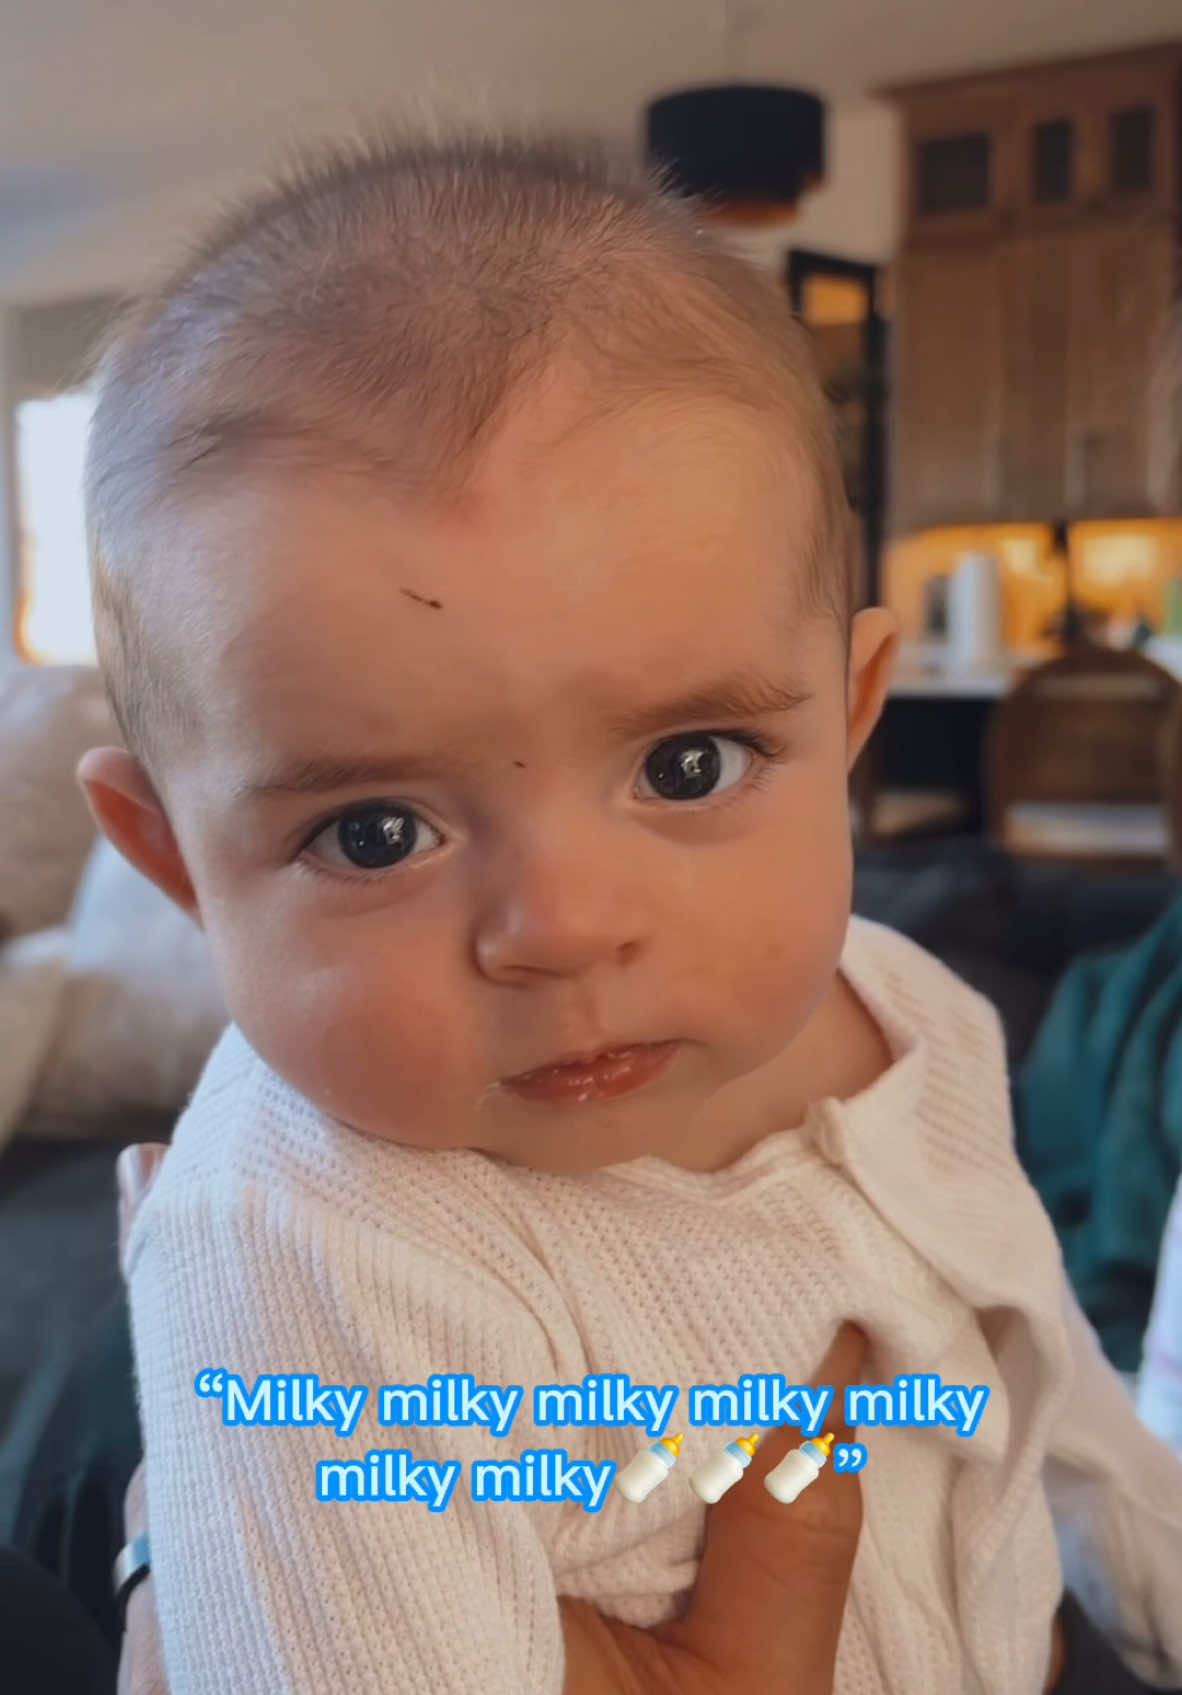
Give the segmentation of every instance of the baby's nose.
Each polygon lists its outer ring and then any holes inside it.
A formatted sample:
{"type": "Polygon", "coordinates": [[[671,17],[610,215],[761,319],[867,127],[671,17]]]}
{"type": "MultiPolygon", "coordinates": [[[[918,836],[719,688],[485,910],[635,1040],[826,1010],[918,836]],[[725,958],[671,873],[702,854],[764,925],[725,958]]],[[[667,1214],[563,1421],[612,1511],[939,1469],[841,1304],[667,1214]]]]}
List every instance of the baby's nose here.
{"type": "Polygon", "coordinates": [[[583,844],[582,851],[517,853],[500,871],[488,893],[477,926],[475,949],[481,971],[492,979],[505,980],[536,974],[573,977],[603,963],[627,963],[642,951],[646,940],[645,903],[634,872],[617,868],[608,856],[598,859],[583,844]]]}

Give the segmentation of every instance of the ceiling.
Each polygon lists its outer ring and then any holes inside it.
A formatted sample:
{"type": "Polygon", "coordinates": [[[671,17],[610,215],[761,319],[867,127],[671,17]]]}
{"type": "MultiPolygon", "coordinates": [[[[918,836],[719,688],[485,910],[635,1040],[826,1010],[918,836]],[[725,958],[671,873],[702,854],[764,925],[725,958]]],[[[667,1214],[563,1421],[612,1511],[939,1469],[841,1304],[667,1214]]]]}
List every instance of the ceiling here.
{"type": "Polygon", "coordinates": [[[0,296],[30,300],[94,287],[130,285],[159,246],[184,227],[195,209],[276,159],[276,149],[298,136],[331,131],[381,112],[553,121],[633,137],[643,104],[658,91],[726,75],[810,85],[836,102],[856,104],[882,83],[1009,63],[1115,49],[1182,34],[1181,0],[992,0],[984,7],[953,0],[733,0],[728,49],[722,0],[333,0],[193,0],[4,0],[0,15],[0,296]]]}

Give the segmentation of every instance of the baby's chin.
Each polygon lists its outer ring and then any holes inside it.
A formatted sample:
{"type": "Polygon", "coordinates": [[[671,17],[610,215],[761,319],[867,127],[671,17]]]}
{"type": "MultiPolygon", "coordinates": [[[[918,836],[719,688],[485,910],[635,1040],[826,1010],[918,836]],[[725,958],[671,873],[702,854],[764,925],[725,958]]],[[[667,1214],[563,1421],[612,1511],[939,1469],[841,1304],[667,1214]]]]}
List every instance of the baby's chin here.
{"type": "Polygon", "coordinates": [[[585,1176],[642,1157],[659,1157],[677,1165],[676,1150],[666,1146],[666,1138],[633,1124],[612,1123],[608,1111],[614,1102],[581,1103],[555,1113],[555,1122],[547,1128],[525,1129],[518,1127],[501,1135],[491,1134],[487,1125],[433,1134],[422,1130],[409,1136],[405,1126],[378,1119],[354,1120],[322,1107],[328,1117],[342,1129],[413,1152],[432,1153],[466,1153],[487,1159],[506,1170],[519,1169],[559,1176],[585,1176]]]}
{"type": "Polygon", "coordinates": [[[472,1099],[440,1100],[434,1113],[389,1111],[396,1089],[367,1091],[378,1098],[347,1101],[328,1089],[312,1100],[340,1127],[411,1152],[479,1154],[507,1170],[514,1168],[559,1176],[585,1176],[643,1159],[654,1159],[690,1172],[711,1173],[733,1164],[768,1133],[797,1124],[795,1089],[784,1089],[783,1063],[792,1059],[792,1043],[765,1056],[755,1051],[727,1054],[730,1064],[701,1065],[700,1043],[687,1042],[689,1067],[679,1066],[688,1056],[680,1053],[668,1070],[621,1094],[588,1099],[572,1096],[546,1101],[520,1099],[500,1084],[487,1085],[472,1099]]]}

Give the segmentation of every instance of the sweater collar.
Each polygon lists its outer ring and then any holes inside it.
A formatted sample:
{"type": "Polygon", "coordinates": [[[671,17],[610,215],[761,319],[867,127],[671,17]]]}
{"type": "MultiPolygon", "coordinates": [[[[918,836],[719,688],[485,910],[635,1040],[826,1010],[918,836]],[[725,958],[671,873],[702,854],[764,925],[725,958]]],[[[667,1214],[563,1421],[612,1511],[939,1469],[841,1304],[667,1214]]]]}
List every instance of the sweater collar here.
{"type": "Polygon", "coordinates": [[[985,1687],[1025,1687],[1030,1669],[1005,1658],[1017,1648],[1000,1646],[983,1626],[993,1606],[1012,1611],[1024,1603],[1005,1552],[1041,1482],[1042,1463],[1071,1385],[1071,1361],[1063,1319],[1061,1254],[1049,1220],[1016,1158],[1002,1030],[996,1014],[982,999],[978,1018],[966,1018],[958,1000],[909,1012],[906,976],[873,947],[873,929],[861,921],[848,948],[847,976],[891,1038],[903,1041],[899,1059],[870,1088],[849,1101],[823,1100],[815,1109],[814,1144],[822,1156],[841,1166],[875,1208],[975,1311],[996,1366],[998,1385],[955,1481],[952,1539],[967,1647],[985,1687]]]}
{"type": "Polygon", "coordinates": [[[898,1230],[972,1305],[1011,1303],[1058,1332],[1061,1327],[1061,1258],[1050,1222],[1015,1156],[1003,1033],[996,1013],[981,996],[979,1016],[969,1021],[954,1003],[932,1007],[929,991],[923,1006],[896,965],[887,963],[873,944],[878,925],[856,918],[842,960],[847,979],[879,1021],[897,1058],[872,1085],[846,1102],[825,1098],[814,1106],[814,1144],[823,1157],[841,1166],[898,1230]]]}
{"type": "MultiPolygon", "coordinates": [[[[891,1125],[890,1145],[894,1148],[894,1123],[911,1120],[923,1093],[928,1064],[928,1047],[918,1025],[899,1015],[874,968],[872,937],[867,932],[880,928],[852,915],[838,969],[880,1025],[892,1056],[892,1062],[871,1085],[849,1100],[819,1099],[810,1104],[803,1121],[766,1135],[731,1164],[712,1172],[692,1171],[658,1156],[643,1156],[606,1168],[603,1175],[714,1203],[739,1202],[756,1188],[784,1173],[800,1160],[812,1157],[814,1144],[834,1163],[846,1163],[840,1149],[847,1121],[872,1140],[875,1126],[891,1125]]],[[[907,1173],[898,1173],[905,1185],[907,1173]]]]}

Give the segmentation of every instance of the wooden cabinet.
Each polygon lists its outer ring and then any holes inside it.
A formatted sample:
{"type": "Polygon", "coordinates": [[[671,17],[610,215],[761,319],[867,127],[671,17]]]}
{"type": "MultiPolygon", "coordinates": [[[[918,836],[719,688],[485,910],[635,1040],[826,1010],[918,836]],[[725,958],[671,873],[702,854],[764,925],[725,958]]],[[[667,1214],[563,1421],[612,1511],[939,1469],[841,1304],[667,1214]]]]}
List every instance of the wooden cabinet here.
{"type": "Polygon", "coordinates": [[[906,238],[895,269],[895,327],[892,339],[890,525],[895,534],[942,523],[1141,515],[1182,509],[1182,453],[1173,452],[1182,363],[1167,350],[1182,308],[1182,187],[1182,43],[1134,53],[890,91],[903,104],[909,167],[906,238]]]}
{"type": "Polygon", "coordinates": [[[1067,307],[1066,429],[1064,490],[1067,515],[1101,515],[1152,512],[1157,503],[1152,483],[1153,433],[1170,431],[1169,409],[1160,405],[1160,369],[1168,354],[1167,342],[1174,305],[1175,236],[1170,226],[1160,219],[1152,222],[1100,221],[1071,231],[1067,307]]]}
{"type": "Polygon", "coordinates": [[[899,259],[895,311],[895,345],[923,345],[924,357],[898,361],[893,372],[891,399],[893,482],[905,491],[911,508],[929,515],[929,523],[987,521],[1003,499],[1004,477],[1001,452],[1003,403],[1003,298],[999,249],[989,244],[973,244],[907,252],[899,259]]]}
{"type": "Polygon", "coordinates": [[[1072,236],[1062,228],[1019,232],[998,251],[997,262],[1002,276],[1004,329],[1002,336],[1001,377],[1004,393],[1000,452],[1004,465],[1000,500],[991,516],[1012,519],[1034,516],[1054,520],[1062,513],[1068,461],[1066,407],[1070,340],[1068,303],[1072,263],[1072,236]]]}

